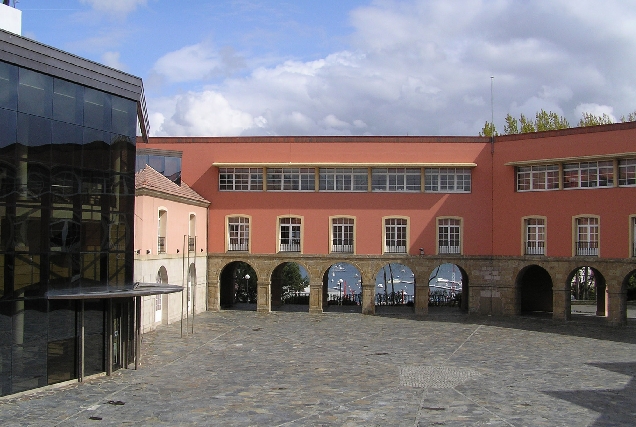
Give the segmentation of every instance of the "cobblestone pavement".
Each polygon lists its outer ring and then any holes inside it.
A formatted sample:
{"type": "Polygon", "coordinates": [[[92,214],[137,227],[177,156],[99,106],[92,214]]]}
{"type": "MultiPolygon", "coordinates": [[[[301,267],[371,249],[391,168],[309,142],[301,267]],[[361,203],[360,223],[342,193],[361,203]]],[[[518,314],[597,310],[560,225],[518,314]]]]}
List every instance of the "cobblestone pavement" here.
{"type": "Polygon", "coordinates": [[[317,315],[294,312],[258,313],[245,311],[227,311],[197,315],[193,334],[181,338],[178,323],[144,335],[141,370],[121,370],[111,376],[0,400],[0,424],[4,426],[139,426],[486,426],[633,426],[636,422],[636,324],[613,329],[593,321],[556,322],[550,319],[530,318],[505,319],[435,314],[419,319],[411,315],[389,315],[364,316],[355,313],[333,312],[317,315]]]}

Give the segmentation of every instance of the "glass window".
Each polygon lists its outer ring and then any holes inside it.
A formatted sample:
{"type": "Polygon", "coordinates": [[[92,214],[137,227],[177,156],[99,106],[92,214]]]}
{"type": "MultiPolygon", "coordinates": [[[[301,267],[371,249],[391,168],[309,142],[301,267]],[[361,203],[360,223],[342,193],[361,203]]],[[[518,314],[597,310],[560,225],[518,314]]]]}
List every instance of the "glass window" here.
{"type": "Polygon", "coordinates": [[[59,79],[54,79],[53,96],[53,120],[79,125],[83,124],[83,87],[79,85],[59,79]]]}
{"type": "Polygon", "coordinates": [[[14,111],[0,109],[0,129],[2,130],[0,133],[0,148],[4,148],[16,143],[17,139],[17,113],[14,111]]]}
{"type": "Polygon", "coordinates": [[[417,168],[372,168],[372,191],[403,192],[416,191],[420,191],[421,187],[421,171],[417,168]]]}
{"type": "Polygon", "coordinates": [[[315,190],[315,169],[311,168],[267,168],[267,191],[311,191],[315,190]]]}
{"type": "Polygon", "coordinates": [[[119,135],[123,135],[134,139],[136,131],[137,120],[136,104],[135,102],[121,97],[111,96],[111,116],[112,122],[110,131],[119,135]],[[135,133],[131,133],[132,129],[135,129],[135,133]]]}
{"type": "Polygon", "coordinates": [[[636,159],[620,159],[619,162],[619,186],[631,186],[636,185],[636,159]]]}
{"type": "Polygon", "coordinates": [[[461,222],[459,219],[447,218],[442,219],[438,219],[438,254],[461,254],[461,249],[460,239],[461,233],[461,222]]]}
{"type": "Polygon", "coordinates": [[[564,180],[564,188],[584,188],[607,187],[613,187],[614,180],[613,161],[602,161],[600,162],[585,162],[564,164],[563,168],[564,180]]]}
{"type": "Polygon", "coordinates": [[[18,111],[28,114],[50,119],[52,115],[52,104],[53,78],[47,75],[36,72],[28,69],[20,68],[19,74],[18,97],[18,111]]]}
{"type": "Polygon", "coordinates": [[[279,252],[300,252],[301,246],[301,218],[280,218],[280,243],[279,252]]]}
{"type": "Polygon", "coordinates": [[[576,255],[587,256],[598,256],[599,240],[599,220],[595,217],[581,217],[576,219],[576,255]]]}
{"type": "Polygon", "coordinates": [[[425,192],[471,192],[471,170],[468,168],[425,168],[425,192]]]}
{"type": "Polygon", "coordinates": [[[230,217],[228,220],[228,251],[249,251],[249,237],[250,233],[249,222],[249,217],[230,217]]]}
{"type": "Polygon", "coordinates": [[[407,226],[408,222],[407,219],[397,218],[387,218],[385,221],[385,238],[384,253],[406,253],[407,249],[407,226]]]}
{"type": "Polygon", "coordinates": [[[18,67],[0,61],[0,108],[4,108],[12,110],[17,110],[18,96],[17,97],[18,76],[19,74],[18,67]]]}
{"type": "Polygon", "coordinates": [[[84,88],[84,106],[83,110],[84,122],[84,126],[98,130],[111,131],[111,95],[89,88],[84,88]]]}
{"type": "Polygon", "coordinates": [[[331,251],[335,253],[354,253],[354,219],[350,218],[332,218],[332,246],[331,251]]]}
{"type": "Polygon", "coordinates": [[[529,218],[525,220],[525,255],[545,255],[545,220],[542,218],[529,218]]]}
{"type": "Polygon", "coordinates": [[[554,190],[559,189],[559,169],[558,165],[535,165],[537,166],[519,167],[516,170],[517,174],[517,191],[531,191],[554,190]]]}
{"type": "Polygon", "coordinates": [[[219,168],[219,190],[224,191],[261,191],[263,188],[263,168],[219,168]]]}
{"type": "Polygon", "coordinates": [[[320,168],[319,171],[320,191],[364,191],[364,192],[368,191],[368,172],[366,168],[320,168]]]}

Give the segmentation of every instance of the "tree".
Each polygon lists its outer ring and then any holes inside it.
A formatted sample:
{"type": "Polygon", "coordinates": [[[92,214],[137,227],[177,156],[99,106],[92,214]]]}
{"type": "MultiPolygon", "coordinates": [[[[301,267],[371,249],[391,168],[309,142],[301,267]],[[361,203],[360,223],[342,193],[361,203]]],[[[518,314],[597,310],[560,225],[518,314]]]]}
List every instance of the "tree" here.
{"type": "Polygon", "coordinates": [[[595,126],[599,125],[612,124],[613,122],[609,115],[603,113],[600,117],[590,113],[584,112],[583,111],[582,116],[577,126],[580,127],[595,126]]]}
{"type": "Polygon", "coordinates": [[[536,129],[533,121],[526,118],[525,115],[521,114],[520,119],[521,128],[520,129],[521,133],[531,133],[536,131],[536,129]]]}
{"type": "Polygon", "coordinates": [[[546,131],[553,130],[566,129],[570,127],[568,121],[563,117],[551,111],[549,113],[542,109],[536,115],[535,125],[536,131],[546,131]]]}
{"type": "Polygon", "coordinates": [[[233,273],[235,290],[235,298],[237,302],[242,302],[255,303],[257,299],[257,277],[253,268],[248,264],[244,262],[237,262],[233,273]],[[249,276],[249,278],[245,277],[249,276]]]}
{"type": "Polygon", "coordinates": [[[636,121],[636,111],[630,113],[626,116],[621,116],[621,121],[622,123],[636,121]]]}
{"type": "Polygon", "coordinates": [[[482,130],[479,134],[479,136],[485,136],[487,137],[498,136],[496,129],[494,124],[489,122],[485,122],[485,124],[482,130]]]}
{"type": "Polygon", "coordinates": [[[518,120],[512,116],[508,113],[506,116],[505,121],[506,123],[504,127],[504,134],[508,135],[515,134],[519,134],[518,120]]]}
{"type": "Polygon", "coordinates": [[[283,294],[285,296],[295,292],[302,292],[309,284],[309,279],[302,276],[299,264],[289,262],[284,265],[281,272],[281,279],[283,294]]]}

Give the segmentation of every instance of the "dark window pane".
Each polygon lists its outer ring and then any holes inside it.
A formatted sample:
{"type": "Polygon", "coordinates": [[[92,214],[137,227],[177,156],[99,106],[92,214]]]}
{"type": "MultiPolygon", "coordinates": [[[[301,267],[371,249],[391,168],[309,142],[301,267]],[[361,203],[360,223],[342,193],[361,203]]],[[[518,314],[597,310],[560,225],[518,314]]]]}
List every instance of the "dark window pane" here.
{"type": "Polygon", "coordinates": [[[126,136],[130,138],[134,138],[136,133],[136,102],[123,98],[113,96],[111,97],[112,105],[112,124],[111,131],[117,134],[126,136]]]}
{"type": "Polygon", "coordinates": [[[84,304],[85,343],[85,375],[87,376],[103,372],[105,371],[105,360],[104,343],[105,337],[105,314],[103,301],[99,300],[86,300],[84,304]]]}
{"type": "Polygon", "coordinates": [[[130,138],[122,136],[115,135],[111,147],[111,170],[118,173],[126,173],[134,171],[136,157],[135,146],[130,138]]]}
{"type": "Polygon", "coordinates": [[[99,130],[110,131],[111,123],[111,108],[110,95],[90,88],[84,88],[84,126],[99,130]]]}
{"type": "Polygon", "coordinates": [[[82,158],[83,162],[83,168],[86,169],[105,171],[109,170],[110,156],[110,135],[106,132],[91,130],[93,129],[84,129],[84,141],[82,158]]]}
{"type": "MultiPolygon", "coordinates": [[[[0,148],[8,147],[16,143],[17,139],[17,114],[15,111],[0,109],[0,148]]],[[[4,153],[0,150],[0,156],[4,153]]]]}
{"type": "Polygon", "coordinates": [[[0,200],[7,203],[7,198],[16,191],[15,184],[15,178],[16,170],[13,162],[8,162],[0,160],[0,200]]]}
{"type": "Polygon", "coordinates": [[[52,114],[52,98],[53,78],[49,76],[26,69],[20,68],[19,74],[18,97],[18,111],[46,118],[51,118],[52,114]]]}
{"type": "Polygon", "coordinates": [[[148,160],[148,165],[150,166],[158,172],[162,174],[164,174],[165,168],[165,157],[163,156],[149,155],[148,160]]]}
{"type": "Polygon", "coordinates": [[[52,140],[51,123],[49,120],[36,116],[19,113],[18,118],[17,140],[21,145],[29,147],[28,154],[28,160],[31,162],[38,162],[50,164],[51,154],[51,147],[50,145],[52,140]]]}
{"type": "Polygon", "coordinates": [[[177,177],[180,177],[181,171],[181,158],[177,157],[165,157],[165,166],[164,175],[172,180],[172,181],[176,181],[177,177]]]}
{"type": "Polygon", "coordinates": [[[53,384],[77,378],[76,368],[77,364],[77,360],[76,341],[77,337],[76,328],[76,312],[75,308],[76,302],[72,300],[49,301],[48,343],[47,347],[48,379],[48,384],[53,384]]]}
{"type": "Polygon", "coordinates": [[[135,171],[138,172],[144,169],[146,165],[148,165],[149,160],[149,156],[147,155],[137,155],[136,158],[136,166],[135,171]]]}
{"type": "Polygon", "coordinates": [[[14,302],[13,323],[14,327],[12,353],[12,393],[15,393],[47,385],[47,320],[46,300],[37,299],[14,302]]]}
{"type": "Polygon", "coordinates": [[[11,349],[13,340],[12,325],[12,313],[13,303],[4,302],[0,302],[0,396],[6,395],[11,393],[11,349]]]}
{"type": "Polygon", "coordinates": [[[14,293],[16,296],[35,297],[40,297],[44,295],[46,291],[46,287],[42,283],[40,279],[41,276],[40,271],[40,255],[21,253],[14,256],[14,269],[13,273],[14,277],[14,293]]]}
{"type": "Polygon", "coordinates": [[[83,87],[73,83],[58,79],[54,79],[53,102],[53,119],[64,122],[80,125],[83,123],[83,87]]]}
{"type": "Polygon", "coordinates": [[[17,105],[18,67],[0,61],[0,108],[5,108],[13,110],[17,110],[17,105]]]}

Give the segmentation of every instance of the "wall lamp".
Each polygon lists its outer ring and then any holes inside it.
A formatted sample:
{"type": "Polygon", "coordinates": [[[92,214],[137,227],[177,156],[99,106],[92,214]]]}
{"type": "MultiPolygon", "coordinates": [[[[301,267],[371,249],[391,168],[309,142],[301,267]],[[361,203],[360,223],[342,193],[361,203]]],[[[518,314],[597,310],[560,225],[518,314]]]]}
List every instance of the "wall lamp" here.
{"type": "Polygon", "coordinates": [[[178,248],[176,251],[176,253],[179,253],[180,252],[178,248]]]}
{"type": "Polygon", "coordinates": [[[134,252],[138,255],[140,255],[140,249],[139,249],[134,252]]]}
{"type": "Polygon", "coordinates": [[[150,254],[151,252],[148,248],[146,251],[146,254],[150,254]]]}

